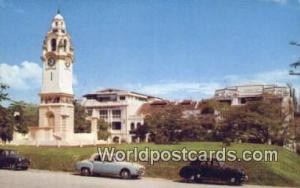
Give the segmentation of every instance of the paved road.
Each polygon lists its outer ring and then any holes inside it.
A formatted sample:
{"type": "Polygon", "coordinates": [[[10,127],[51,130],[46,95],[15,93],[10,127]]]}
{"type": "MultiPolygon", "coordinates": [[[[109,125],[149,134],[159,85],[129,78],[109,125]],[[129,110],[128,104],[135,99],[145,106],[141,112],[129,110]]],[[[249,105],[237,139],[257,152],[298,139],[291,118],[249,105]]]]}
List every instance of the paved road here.
{"type": "MultiPolygon", "coordinates": [[[[20,171],[4,170],[0,170],[0,187],[3,188],[85,188],[83,187],[92,188],[153,188],[151,187],[160,188],[167,188],[165,187],[174,188],[218,188],[225,187],[232,188],[233,186],[218,185],[206,184],[188,184],[184,183],[176,182],[169,180],[154,178],[144,178],[136,180],[125,180],[113,178],[95,177],[84,177],[76,175],[69,173],[60,172],[56,172],[37,170],[20,171]]],[[[263,186],[247,185],[243,185],[242,188],[259,188],[263,186]]]]}

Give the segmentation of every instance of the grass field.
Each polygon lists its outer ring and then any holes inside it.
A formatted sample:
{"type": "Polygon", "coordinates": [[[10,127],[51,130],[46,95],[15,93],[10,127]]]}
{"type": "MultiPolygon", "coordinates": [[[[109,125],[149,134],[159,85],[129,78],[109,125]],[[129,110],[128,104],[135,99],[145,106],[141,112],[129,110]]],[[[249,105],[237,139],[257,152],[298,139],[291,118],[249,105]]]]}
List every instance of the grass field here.
{"type": "MultiPolygon", "coordinates": [[[[269,185],[286,186],[300,186],[300,156],[281,147],[276,146],[253,144],[233,144],[226,149],[235,150],[239,154],[241,154],[243,150],[278,150],[278,162],[256,162],[252,161],[248,162],[232,162],[227,165],[244,168],[249,177],[249,184],[269,185]]],[[[61,147],[63,148],[45,147],[15,146],[0,146],[0,148],[8,148],[18,150],[23,155],[30,158],[32,160],[32,164],[31,168],[52,170],[57,171],[74,171],[74,166],[77,161],[88,158],[89,156],[97,151],[95,146],[83,147],[82,148],[76,147],[61,147]]],[[[185,147],[189,150],[219,150],[223,147],[222,143],[214,142],[186,142],[181,144],[171,145],[139,144],[133,144],[111,145],[109,146],[125,150],[131,149],[134,147],[143,148],[148,147],[154,150],[177,150],[185,147]]],[[[147,163],[143,163],[146,167],[146,176],[179,180],[178,172],[181,167],[188,163],[186,162],[163,162],[161,161],[151,165],[147,163]]]]}

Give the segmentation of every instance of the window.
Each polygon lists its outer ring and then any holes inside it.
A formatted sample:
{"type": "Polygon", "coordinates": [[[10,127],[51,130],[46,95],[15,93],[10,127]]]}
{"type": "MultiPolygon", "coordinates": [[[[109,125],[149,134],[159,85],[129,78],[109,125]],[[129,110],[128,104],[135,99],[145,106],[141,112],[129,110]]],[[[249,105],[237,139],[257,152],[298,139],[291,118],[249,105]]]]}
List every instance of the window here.
{"type": "Polygon", "coordinates": [[[94,159],[94,161],[101,161],[101,159],[100,155],[96,155],[94,159]]]}
{"type": "Polygon", "coordinates": [[[92,114],[93,109],[92,111],[92,109],[88,109],[87,112],[87,113],[90,117],[92,114]]]}
{"type": "Polygon", "coordinates": [[[246,98],[241,98],[241,104],[246,104],[247,100],[246,98]]]}
{"type": "Polygon", "coordinates": [[[98,95],[96,98],[97,101],[102,102],[117,101],[117,96],[115,95],[98,95]]]}
{"type": "Polygon", "coordinates": [[[121,130],[121,122],[112,122],[112,130],[121,130]]]}
{"type": "Polygon", "coordinates": [[[65,38],[63,46],[64,47],[64,51],[66,51],[67,45],[67,40],[65,38]]]}
{"type": "Polygon", "coordinates": [[[121,110],[112,110],[112,114],[113,118],[121,118],[121,110]]]}
{"type": "Polygon", "coordinates": [[[130,130],[134,130],[135,129],[135,125],[133,121],[130,125],[130,130]]]}
{"type": "Polygon", "coordinates": [[[125,100],[126,98],[126,96],[120,96],[120,100],[125,100]]]}
{"type": "Polygon", "coordinates": [[[108,111],[106,110],[99,110],[99,112],[100,118],[104,119],[108,118],[108,111]]]}
{"type": "Polygon", "coordinates": [[[56,39],[52,39],[51,42],[51,51],[56,51],[56,39]]]}
{"type": "Polygon", "coordinates": [[[49,73],[52,74],[50,76],[50,80],[53,81],[53,72],[49,73]]]}

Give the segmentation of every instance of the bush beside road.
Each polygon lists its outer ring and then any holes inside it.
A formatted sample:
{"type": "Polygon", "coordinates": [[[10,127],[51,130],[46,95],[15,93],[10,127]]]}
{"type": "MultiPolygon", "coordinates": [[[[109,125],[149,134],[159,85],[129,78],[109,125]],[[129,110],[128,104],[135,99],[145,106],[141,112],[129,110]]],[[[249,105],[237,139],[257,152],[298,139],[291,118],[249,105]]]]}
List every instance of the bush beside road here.
{"type": "MultiPolygon", "coordinates": [[[[237,151],[239,155],[244,150],[278,150],[278,162],[256,162],[252,161],[248,162],[239,162],[237,161],[228,163],[228,165],[240,168],[240,167],[244,168],[249,177],[249,184],[287,186],[300,186],[300,157],[295,153],[293,153],[281,147],[269,145],[253,144],[232,144],[228,149],[237,151]]],[[[74,171],[75,162],[91,157],[89,156],[97,151],[97,147],[93,146],[85,147],[63,147],[59,148],[49,147],[14,146],[1,146],[1,148],[6,148],[18,150],[23,155],[30,158],[32,162],[31,168],[36,169],[41,169],[57,171],[67,171],[71,172],[74,171]]],[[[139,144],[108,145],[115,148],[125,150],[133,149],[134,147],[143,148],[148,147],[154,150],[178,150],[186,147],[189,150],[221,150],[224,144],[216,142],[186,142],[181,144],[171,145],[139,144]]],[[[164,162],[158,161],[154,165],[150,165],[147,163],[143,163],[146,167],[146,172],[145,176],[152,177],[167,178],[165,179],[179,180],[178,172],[181,167],[188,163],[186,162],[164,162]]],[[[239,158],[242,156],[238,155],[239,158]]]]}

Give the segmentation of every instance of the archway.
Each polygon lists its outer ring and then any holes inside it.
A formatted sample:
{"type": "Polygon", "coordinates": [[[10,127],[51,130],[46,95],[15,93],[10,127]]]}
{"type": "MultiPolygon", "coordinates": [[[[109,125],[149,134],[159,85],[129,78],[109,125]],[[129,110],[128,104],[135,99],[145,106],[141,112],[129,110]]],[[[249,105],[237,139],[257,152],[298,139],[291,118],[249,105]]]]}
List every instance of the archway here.
{"type": "Polygon", "coordinates": [[[115,143],[119,143],[120,139],[118,136],[115,136],[113,139],[114,144],[115,143]]]}
{"type": "Polygon", "coordinates": [[[55,123],[55,117],[53,113],[54,112],[49,111],[49,113],[48,111],[46,115],[47,119],[48,127],[54,127],[55,123]]]}

